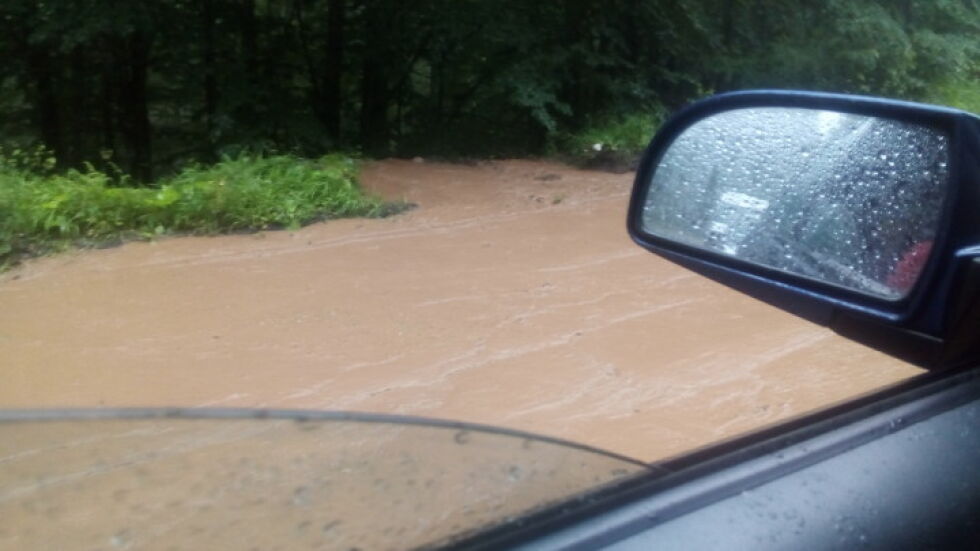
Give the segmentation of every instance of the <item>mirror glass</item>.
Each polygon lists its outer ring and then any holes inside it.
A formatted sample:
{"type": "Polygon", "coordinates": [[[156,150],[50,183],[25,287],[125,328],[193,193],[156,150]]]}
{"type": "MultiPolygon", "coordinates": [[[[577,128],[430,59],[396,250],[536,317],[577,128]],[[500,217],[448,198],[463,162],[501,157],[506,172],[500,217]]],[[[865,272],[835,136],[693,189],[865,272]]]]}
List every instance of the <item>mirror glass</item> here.
{"type": "Polygon", "coordinates": [[[889,300],[902,299],[911,289],[927,261],[939,226],[949,178],[949,138],[939,130],[895,120],[805,108],[763,107],[727,111],[702,119],[683,131],[665,151],[654,170],[644,204],[642,227],[649,234],[889,300]]]}

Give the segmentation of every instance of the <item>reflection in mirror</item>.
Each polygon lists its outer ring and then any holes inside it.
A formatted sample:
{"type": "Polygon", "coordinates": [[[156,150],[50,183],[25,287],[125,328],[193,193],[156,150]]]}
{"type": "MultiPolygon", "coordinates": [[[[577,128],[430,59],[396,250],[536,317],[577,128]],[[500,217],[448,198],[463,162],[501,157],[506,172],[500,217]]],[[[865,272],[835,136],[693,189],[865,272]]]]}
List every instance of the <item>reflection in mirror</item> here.
{"type": "Polygon", "coordinates": [[[649,234],[882,298],[896,300],[907,295],[926,263],[935,238],[948,185],[948,137],[937,130],[895,120],[803,108],[742,108],[710,116],[685,129],[668,148],[655,168],[644,203],[643,230],[649,234]]]}

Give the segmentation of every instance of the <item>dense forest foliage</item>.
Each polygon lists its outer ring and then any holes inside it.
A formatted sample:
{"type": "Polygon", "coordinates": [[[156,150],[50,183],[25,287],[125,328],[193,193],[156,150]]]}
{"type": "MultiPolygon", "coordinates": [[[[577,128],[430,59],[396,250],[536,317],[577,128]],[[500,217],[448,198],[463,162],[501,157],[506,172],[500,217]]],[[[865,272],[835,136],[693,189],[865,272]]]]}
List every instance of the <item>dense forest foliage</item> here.
{"type": "Polygon", "coordinates": [[[332,150],[359,150],[369,155],[506,155],[539,153],[568,136],[639,114],[658,114],[708,93],[747,87],[807,88],[930,100],[980,108],[980,2],[974,0],[554,0],[159,0],[4,0],[0,9],[0,142],[6,150],[46,146],[62,168],[92,164],[101,170],[123,171],[146,183],[191,161],[209,162],[242,151],[319,155],[332,150]]]}

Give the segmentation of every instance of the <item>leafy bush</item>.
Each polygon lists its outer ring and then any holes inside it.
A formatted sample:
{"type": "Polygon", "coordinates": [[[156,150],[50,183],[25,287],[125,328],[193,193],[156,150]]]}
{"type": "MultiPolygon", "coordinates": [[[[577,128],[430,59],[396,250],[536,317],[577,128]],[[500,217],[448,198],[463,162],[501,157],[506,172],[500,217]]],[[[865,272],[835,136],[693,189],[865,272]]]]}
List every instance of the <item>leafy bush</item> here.
{"type": "Polygon", "coordinates": [[[980,89],[972,82],[968,80],[953,80],[936,86],[931,90],[929,95],[926,100],[936,104],[946,105],[972,112],[976,114],[980,114],[980,89]]]}
{"type": "Polygon", "coordinates": [[[56,166],[56,161],[53,152],[43,146],[36,146],[32,148],[12,147],[6,147],[0,146],[0,167],[31,172],[37,174],[49,174],[53,172],[56,166]]]}
{"type": "Polygon", "coordinates": [[[287,156],[229,158],[209,167],[191,167],[153,188],[116,187],[109,175],[91,168],[58,175],[43,175],[25,170],[18,164],[0,161],[0,267],[8,266],[23,256],[41,254],[73,244],[88,245],[172,233],[204,234],[283,227],[294,228],[320,219],[354,216],[382,216],[401,210],[404,205],[387,203],[364,194],[358,184],[358,164],[349,157],[331,155],[315,160],[305,160],[287,156]]]}
{"type": "Polygon", "coordinates": [[[666,111],[660,107],[649,112],[613,118],[608,118],[586,127],[579,132],[558,134],[550,147],[556,153],[588,166],[595,166],[599,168],[614,168],[618,166],[632,164],[646,147],[657,129],[666,117],[666,111]]]}

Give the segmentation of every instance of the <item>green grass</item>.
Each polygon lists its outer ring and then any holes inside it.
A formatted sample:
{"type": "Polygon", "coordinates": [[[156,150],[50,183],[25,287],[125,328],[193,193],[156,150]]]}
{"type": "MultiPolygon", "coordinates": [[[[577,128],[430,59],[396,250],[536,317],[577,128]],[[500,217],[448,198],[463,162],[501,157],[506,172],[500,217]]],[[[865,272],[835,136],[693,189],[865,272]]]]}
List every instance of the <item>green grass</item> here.
{"type": "Polygon", "coordinates": [[[296,228],[315,221],[331,218],[361,216],[376,217],[395,213],[407,207],[401,203],[388,203],[364,193],[358,183],[358,163],[350,158],[339,155],[328,155],[314,161],[287,156],[252,157],[246,156],[224,160],[214,165],[191,167],[151,187],[130,187],[120,185],[106,174],[93,169],[62,174],[39,173],[10,162],[0,162],[0,269],[9,267],[24,257],[44,254],[74,245],[89,246],[168,234],[210,234],[278,228],[296,228]]]}

